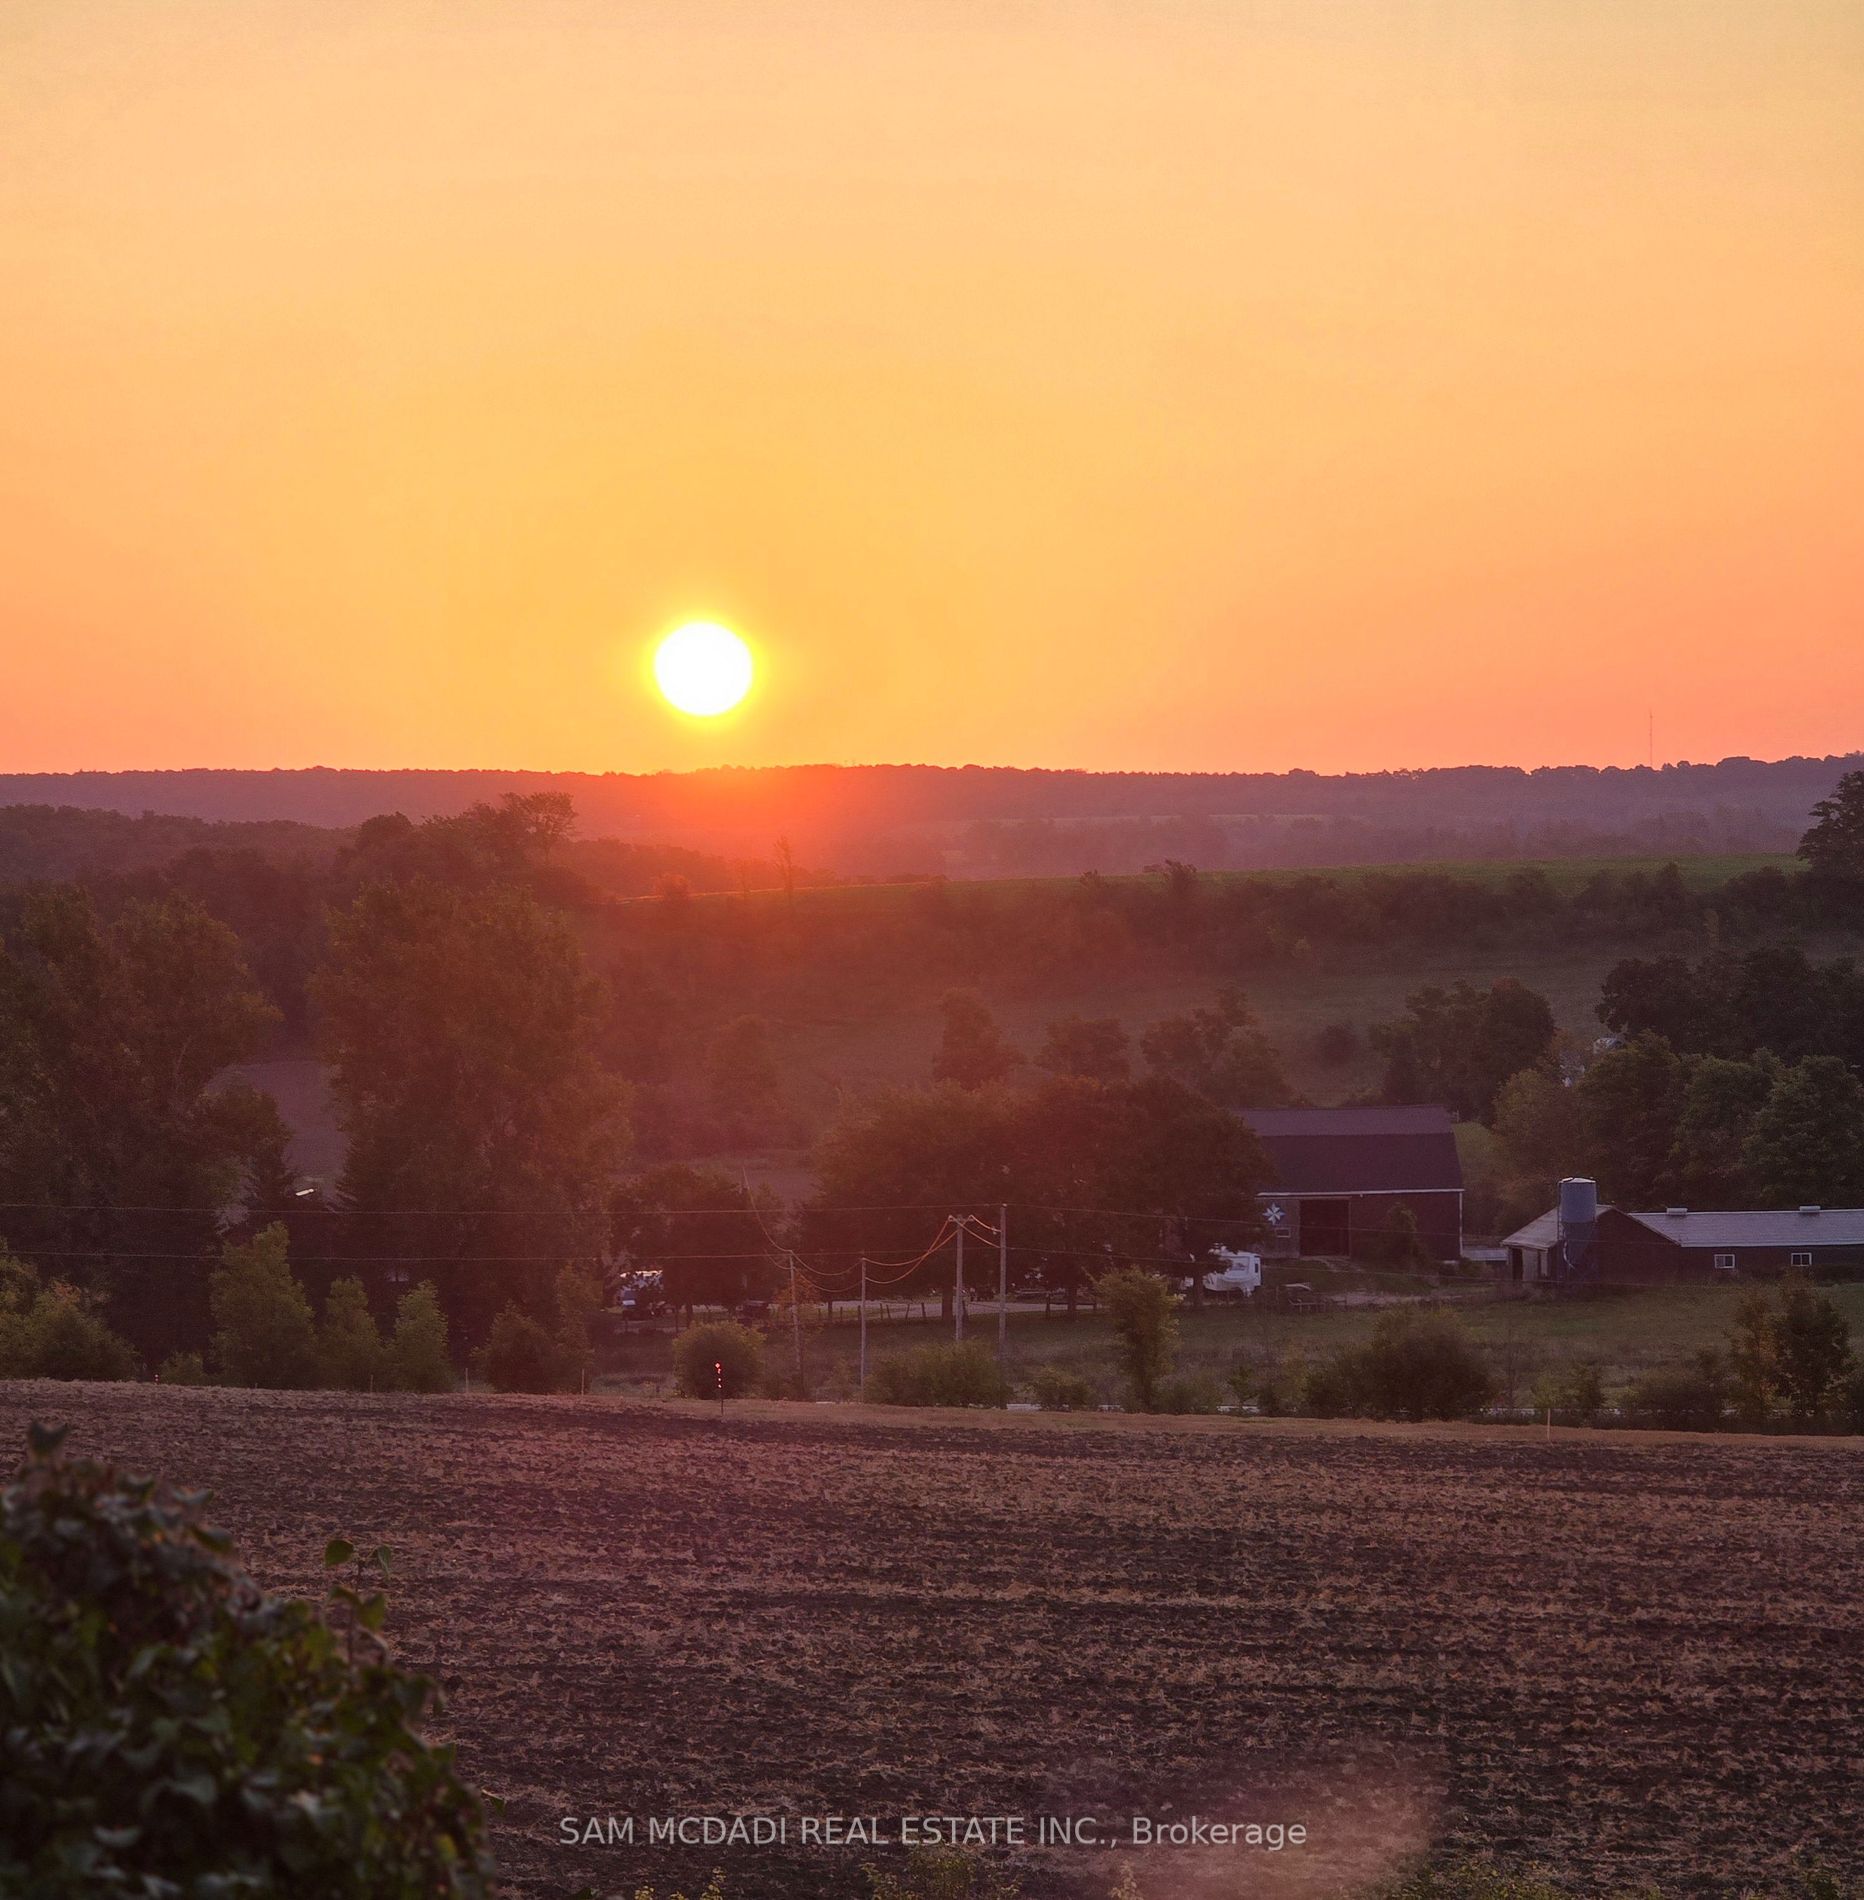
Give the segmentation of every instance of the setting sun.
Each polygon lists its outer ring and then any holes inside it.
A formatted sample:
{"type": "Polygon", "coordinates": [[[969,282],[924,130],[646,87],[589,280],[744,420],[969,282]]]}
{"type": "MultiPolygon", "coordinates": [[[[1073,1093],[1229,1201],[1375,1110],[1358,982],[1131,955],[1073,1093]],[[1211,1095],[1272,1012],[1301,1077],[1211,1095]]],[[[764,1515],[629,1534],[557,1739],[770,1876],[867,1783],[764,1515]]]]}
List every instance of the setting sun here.
{"type": "Polygon", "coordinates": [[[664,637],[654,656],[654,675],[661,693],[676,709],[695,717],[715,717],[740,704],[752,682],[754,666],[750,648],[736,633],[716,623],[700,621],[685,624],[664,637]]]}

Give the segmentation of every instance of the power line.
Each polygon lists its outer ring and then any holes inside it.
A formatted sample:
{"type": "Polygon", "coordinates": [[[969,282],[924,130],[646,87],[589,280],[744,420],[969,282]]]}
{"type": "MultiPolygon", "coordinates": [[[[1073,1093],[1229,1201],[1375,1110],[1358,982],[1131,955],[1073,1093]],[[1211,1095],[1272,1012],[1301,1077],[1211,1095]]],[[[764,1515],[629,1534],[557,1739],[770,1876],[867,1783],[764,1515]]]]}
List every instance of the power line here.
{"type": "MultiPolygon", "coordinates": [[[[225,1215],[234,1211],[246,1218],[316,1212],[356,1217],[507,1218],[576,1220],[615,1217],[616,1210],[608,1204],[584,1209],[379,1208],[305,1198],[278,1207],[249,1207],[232,1201],[218,1205],[105,1203],[0,1202],[0,1212],[19,1211],[225,1215]]],[[[946,1200],[926,1203],[903,1203],[826,1207],[812,1211],[836,1214],[915,1212],[949,1212],[955,1207],[996,1205],[982,1202],[972,1204],[946,1200]]],[[[644,1212],[648,1218],[708,1217],[729,1215],[759,1217],[760,1211],[752,1204],[712,1207],[647,1208],[644,1212]]]]}
{"type": "MultiPolygon", "coordinates": [[[[219,1205],[33,1202],[0,1202],[0,1213],[17,1211],[63,1213],[234,1216],[247,1221],[275,1215],[333,1214],[353,1218],[443,1218],[465,1220],[518,1219],[581,1221],[616,1219],[616,1210],[608,1206],[579,1209],[374,1208],[303,1199],[285,1206],[257,1208],[231,1203],[219,1205]]],[[[820,1219],[859,1214],[938,1213],[966,1220],[975,1236],[995,1238],[997,1229],[969,1207],[1005,1207],[999,1202],[968,1203],[949,1201],[860,1205],[803,1205],[794,1211],[805,1217],[820,1219]]],[[[1191,1215],[1162,1210],[1117,1209],[1009,1202],[1010,1212],[1072,1215],[1085,1218],[1175,1221],[1189,1225],[1233,1225],[1245,1215],[1191,1215]]],[[[648,1208],[642,1219],[750,1217],[769,1235],[762,1211],[753,1205],[693,1208],[648,1208]]]]}
{"type": "MultiPolygon", "coordinates": [[[[380,1254],[292,1255],[293,1265],[396,1265],[561,1264],[566,1256],[560,1251],[529,1255],[489,1254],[380,1254]]],[[[212,1251],[164,1252],[129,1249],[70,1250],[9,1245],[9,1251],[22,1258],[64,1259],[192,1261],[209,1262],[218,1259],[212,1251]]],[[[669,1264],[712,1264],[771,1260],[768,1250],[743,1253],[682,1254],[669,1257],[669,1264]]],[[[815,1257],[861,1259],[860,1249],[821,1250],[815,1257]]]]}

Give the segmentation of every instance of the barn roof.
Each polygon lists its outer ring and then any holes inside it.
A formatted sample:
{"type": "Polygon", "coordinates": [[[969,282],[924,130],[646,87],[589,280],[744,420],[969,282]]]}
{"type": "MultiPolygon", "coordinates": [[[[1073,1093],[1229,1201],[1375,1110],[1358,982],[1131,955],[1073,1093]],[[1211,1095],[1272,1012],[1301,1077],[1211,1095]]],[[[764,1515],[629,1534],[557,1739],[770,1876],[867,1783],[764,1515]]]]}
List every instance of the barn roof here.
{"type": "Polygon", "coordinates": [[[1537,1250],[1548,1250],[1559,1240],[1559,1217],[1557,1208],[1547,1211],[1506,1236],[1502,1243],[1503,1248],[1516,1247],[1537,1250]]]}
{"type": "Polygon", "coordinates": [[[1315,1194],[1459,1190],[1464,1185],[1453,1125],[1446,1110],[1438,1104],[1370,1107],[1249,1110],[1242,1115],[1261,1141],[1276,1172],[1276,1186],[1285,1192],[1315,1194]]]}
{"type": "MultiPolygon", "coordinates": [[[[1864,1245],[1864,1209],[1717,1211],[1619,1210],[1601,1204],[1599,1214],[1619,1213],[1664,1239],[1686,1248],[1732,1250],[1747,1248],[1792,1249],[1864,1245]]],[[[1545,1249],[1558,1240],[1558,1209],[1552,1209],[1506,1237],[1502,1245],[1545,1249]]]]}
{"type": "Polygon", "coordinates": [[[1797,1248],[1864,1245],[1864,1208],[1748,1211],[1630,1211],[1630,1217],[1654,1232],[1686,1248],[1797,1248]]]}

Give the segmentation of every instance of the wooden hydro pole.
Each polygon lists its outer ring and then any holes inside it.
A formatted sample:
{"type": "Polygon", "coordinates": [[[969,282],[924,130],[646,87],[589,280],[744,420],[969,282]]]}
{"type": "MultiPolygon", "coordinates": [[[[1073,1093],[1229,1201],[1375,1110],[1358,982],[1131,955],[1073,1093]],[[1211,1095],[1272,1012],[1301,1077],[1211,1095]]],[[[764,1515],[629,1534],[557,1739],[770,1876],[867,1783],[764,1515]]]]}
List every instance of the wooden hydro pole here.
{"type": "Polygon", "coordinates": [[[999,1209],[998,1248],[999,1275],[997,1325],[997,1361],[1000,1374],[1007,1370],[1007,1319],[1008,1271],[1007,1204],[999,1209]]]}
{"type": "Polygon", "coordinates": [[[961,1342],[964,1338],[965,1316],[964,1251],[965,1219],[960,1217],[955,1230],[954,1339],[961,1342]]]}

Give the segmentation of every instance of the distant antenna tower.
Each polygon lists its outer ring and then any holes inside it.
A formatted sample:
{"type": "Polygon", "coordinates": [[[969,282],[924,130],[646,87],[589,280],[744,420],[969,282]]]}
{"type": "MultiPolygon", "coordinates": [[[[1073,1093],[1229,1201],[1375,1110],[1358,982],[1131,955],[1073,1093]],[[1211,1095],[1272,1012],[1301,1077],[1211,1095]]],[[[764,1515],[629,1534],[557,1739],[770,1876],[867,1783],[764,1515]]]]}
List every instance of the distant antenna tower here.
{"type": "Polygon", "coordinates": [[[1654,745],[1654,708],[1647,708],[1647,762],[1651,770],[1655,768],[1654,745]]]}

